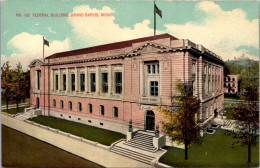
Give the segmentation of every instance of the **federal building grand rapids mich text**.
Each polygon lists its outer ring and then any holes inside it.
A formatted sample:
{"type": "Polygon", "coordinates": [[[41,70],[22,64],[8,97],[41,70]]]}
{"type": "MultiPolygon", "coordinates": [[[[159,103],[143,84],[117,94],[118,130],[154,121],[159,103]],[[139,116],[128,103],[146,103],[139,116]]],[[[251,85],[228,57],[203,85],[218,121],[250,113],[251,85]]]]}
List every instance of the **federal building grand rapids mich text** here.
{"type": "Polygon", "coordinates": [[[214,118],[224,110],[223,69],[224,62],[221,58],[201,45],[197,44],[185,39],[179,39],[168,34],[159,35],[125,41],[69,51],[54,54],[47,57],[43,60],[34,60],[30,65],[31,85],[30,106],[42,109],[42,115],[46,115],[73,121],[126,134],[128,130],[129,121],[131,121],[134,129],[150,130],[154,131],[157,124],[161,130],[160,124],[163,119],[162,114],[156,110],[158,106],[170,106],[172,101],[172,96],[175,92],[175,85],[177,80],[191,83],[193,88],[193,95],[199,99],[200,107],[197,114],[197,118],[202,132],[206,133],[207,128],[211,126],[214,118]]]}

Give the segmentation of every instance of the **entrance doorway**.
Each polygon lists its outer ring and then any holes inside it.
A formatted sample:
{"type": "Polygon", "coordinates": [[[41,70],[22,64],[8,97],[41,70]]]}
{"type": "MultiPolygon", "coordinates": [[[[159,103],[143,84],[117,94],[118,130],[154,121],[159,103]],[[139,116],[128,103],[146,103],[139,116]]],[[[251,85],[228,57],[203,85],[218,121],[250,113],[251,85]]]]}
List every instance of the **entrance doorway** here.
{"type": "Polygon", "coordinates": [[[214,117],[217,117],[218,113],[216,108],[214,111],[214,117]]]}
{"type": "Polygon", "coordinates": [[[36,100],[36,108],[39,108],[39,97],[37,97],[36,100]]]}
{"type": "Polygon", "coordinates": [[[146,110],[145,117],[145,130],[154,130],[155,124],[155,119],[154,112],[150,110],[148,110],[147,112],[146,110]]]}

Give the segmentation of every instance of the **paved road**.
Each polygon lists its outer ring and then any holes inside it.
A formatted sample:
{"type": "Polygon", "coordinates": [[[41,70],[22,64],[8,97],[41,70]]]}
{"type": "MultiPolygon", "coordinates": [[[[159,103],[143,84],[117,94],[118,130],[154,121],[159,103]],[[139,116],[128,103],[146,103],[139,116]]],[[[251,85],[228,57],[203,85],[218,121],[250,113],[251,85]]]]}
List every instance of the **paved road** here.
{"type": "MultiPolygon", "coordinates": [[[[44,142],[34,138],[12,129],[3,125],[2,126],[2,165],[5,167],[84,167],[99,168],[103,167],[99,165],[67,152],[60,149],[44,142]]],[[[81,150],[87,150],[86,148],[81,150]]]]}

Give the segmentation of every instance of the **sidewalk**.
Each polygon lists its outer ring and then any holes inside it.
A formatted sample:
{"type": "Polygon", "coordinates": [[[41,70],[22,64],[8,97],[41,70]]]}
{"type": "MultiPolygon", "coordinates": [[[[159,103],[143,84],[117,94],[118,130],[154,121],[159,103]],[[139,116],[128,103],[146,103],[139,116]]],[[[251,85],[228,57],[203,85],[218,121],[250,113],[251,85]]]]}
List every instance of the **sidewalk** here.
{"type": "MultiPolygon", "coordinates": [[[[29,102],[25,103],[20,103],[18,106],[21,107],[29,106],[29,102]]],[[[10,104],[9,106],[8,104],[8,109],[16,108],[17,106],[16,104],[10,104]]],[[[6,110],[6,105],[2,105],[1,108],[1,110],[6,110]]]]}

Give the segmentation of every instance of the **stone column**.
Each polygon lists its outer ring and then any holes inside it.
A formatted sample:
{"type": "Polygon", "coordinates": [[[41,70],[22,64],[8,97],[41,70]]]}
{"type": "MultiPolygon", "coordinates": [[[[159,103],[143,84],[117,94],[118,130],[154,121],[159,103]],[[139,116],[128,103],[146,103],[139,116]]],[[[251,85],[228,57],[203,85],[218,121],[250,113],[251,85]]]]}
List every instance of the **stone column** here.
{"type": "Polygon", "coordinates": [[[79,83],[78,79],[79,81],[78,74],[78,68],[75,68],[75,91],[78,92],[79,91],[78,87],[79,89],[78,85],[79,87],[79,83]]]}
{"type": "Polygon", "coordinates": [[[88,69],[89,68],[85,67],[85,93],[89,92],[89,87],[88,86],[89,82],[89,78],[88,69]]]}
{"type": "Polygon", "coordinates": [[[108,92],[109,96],[108,94],[109,98],[111,96],[113,83],[114,82],[112,78],[112,69],[111,65],[108,65],[108,92]]]}
{"type": "Polygon", "coordinates": [[[35,71],[35,75],[34,88],[35,90],[38,89],[37,82],[38,80],[37,75],[37,71],[35,71]]]}
{"type": "Polygon", "coordinates": [[[140,62],[140,95],[142,98],[145,94],[144,89],[144,62],[142,62],[144,61],[140,62]]]}
{"type": "Polygon", "coordinates": [[[62,89],[62,76],[61,69],[59,69],[59,71],[58,76],[59,74],[58,78],[59,82],[58,80],[58,88],[60,92],[62,89]]]}
{"type": "Polygon", "coordinates": [[[209,76],[208,78],[209,74],[208,76],[209,72],[208,66],[209,66],[207,62],[206,64],[206,70],[205,83],[206,90],[205,95],[208,95],[209,91],[209,83],[208,85],[209,81],[209,76]]]}
{"type": "Polygon", "coordinates": [[[50,82],[51,89],[51,92],[54,92],[54,83],[53,79],[54,71],[53,69],[49,70],[51,71],[50,80],[51,84],[50,82]]]}
{"type": "Polygon", "coordinates": [[[197,74],[198,78],[196,79],[198,79],[197,84],[198,82],[198,87],[197,87],[198,89],[198,93],[197,91],[198,95],[198,98],[201,100],[203,100],[203,63],[202,56],[200,56],[198,62],[198,70],[197,74]]]}
{"type": "Polygon", "coordinates": [[[96,93],[99,94],[100,92],[100,81],[101,83],[100,78],[101,78],[100,75],[100,68],[98,65],[96,68],[96,93]]]}
{"type": "Polygon", "coordinates": [[[70,69],[66,68],[66,95],[68,93],[70,89],[69,88],[69,70],[70,69]]]}
{"type": "Polygon", "coordinates": [[[210,69],[210,73],[211,71],[210,76],[210,96],[212,92],[212,72],[213,74],[212,69],[213,65],[211,63],[210,69]]]}

